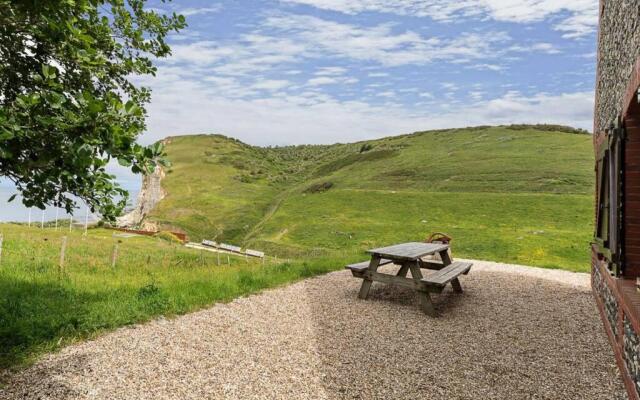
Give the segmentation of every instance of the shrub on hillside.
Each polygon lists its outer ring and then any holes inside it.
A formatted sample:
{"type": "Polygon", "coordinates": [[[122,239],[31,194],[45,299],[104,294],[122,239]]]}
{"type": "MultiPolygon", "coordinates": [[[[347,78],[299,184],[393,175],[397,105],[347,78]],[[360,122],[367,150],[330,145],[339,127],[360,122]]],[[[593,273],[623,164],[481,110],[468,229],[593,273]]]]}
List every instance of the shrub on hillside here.
{"type": "Polygon", "coordinates": [[[155,234],[154,237],[164,240],[171,243],[182,244],[182,240],[172,233],[167,231],[162,231],[155,234]]]}
{"type": "Polygon", "coordinates": [[[507,129],[514,130],[523,130],[532,129],[541,131],[562,132],[576,134],[589,134],[589,132],[584,129],[561,125],[551,124],[512,124],[506,126],[507,129]]]}
{"type": "Polygon", "coordinates": [[[317,183],[312,185],[306,189],[305,189],[304,193],[321,193],[327,191],[333,187],[335,185],[331,182],[323,182],[321,183],[317,183]]]}

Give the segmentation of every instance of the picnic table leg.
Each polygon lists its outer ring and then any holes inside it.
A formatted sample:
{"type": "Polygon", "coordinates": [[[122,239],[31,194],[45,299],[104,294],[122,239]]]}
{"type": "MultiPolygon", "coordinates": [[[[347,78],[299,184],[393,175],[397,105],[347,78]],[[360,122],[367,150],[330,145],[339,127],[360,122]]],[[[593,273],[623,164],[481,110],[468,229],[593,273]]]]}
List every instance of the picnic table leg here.
{"type": "MultiPolygon", "coordinates": [[[[365,299],[367,298],[373,281],[369,278],[364,278],[358,297],[361,299],[365,299]]],[[[378,268],[381,258],[377,256],[372,256],[368,269],[369,271],[376,272],[378,268]]]]}
{"type": "MultiPolygon", "coordinates": [[[[429,293],[425,291],[418,291],[418,295],[421,309],[426,314],[432,317],[437,317],[437,313],[433,304],[429,293]]],[[[423,277],[421,271],[420,266],[420,262],[416,261],[415,263],[406,264],[410,268],[413,280],[419,283],[423,277]]]]}
{"type": "Polygon", "coordinates": [[[423,312],[428,315],[432,317],[436,317],[438,316],[434,306],[431,300],[430,294],[427,292],[418,292],[420,304],[420,306],[423,312]]]}
{"type": "Polygon", "coordinates": [[[406,277],[407,273],[409,270],[409,265],[405,263],[404,262],[401,266],[401,267],[397,273],[396,276],[402,277],[406,277]]]}
{"type": "Polygon", "coordinates": [[[450,265],[452,262],[451,258],[449,255],[448,249],[446,249],[439,252],[443,265],[443,267],[446,266],[450,265]]]}
{"type": "Polygon", "coordinates": [[[452,287],[455,293],[462,293],[463,291],[460,282],[458,278],[456,278],[451,281],[451,283],[452,287]]]}

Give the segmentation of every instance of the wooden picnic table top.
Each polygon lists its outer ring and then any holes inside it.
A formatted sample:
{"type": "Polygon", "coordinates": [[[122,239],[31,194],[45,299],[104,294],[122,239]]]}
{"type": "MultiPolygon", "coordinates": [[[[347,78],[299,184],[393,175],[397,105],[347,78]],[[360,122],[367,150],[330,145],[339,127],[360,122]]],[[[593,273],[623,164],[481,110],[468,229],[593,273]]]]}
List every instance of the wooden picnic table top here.
{"type": "Polygon", "coordinates": [[[446,250],[450,247],[446,244],[427,243],[419,242],[411,242],[373,249],[367,251],[373,256],[377,256],[383,258],[395,260],[415,261],[427,255],[429,255],[446,250]]]}

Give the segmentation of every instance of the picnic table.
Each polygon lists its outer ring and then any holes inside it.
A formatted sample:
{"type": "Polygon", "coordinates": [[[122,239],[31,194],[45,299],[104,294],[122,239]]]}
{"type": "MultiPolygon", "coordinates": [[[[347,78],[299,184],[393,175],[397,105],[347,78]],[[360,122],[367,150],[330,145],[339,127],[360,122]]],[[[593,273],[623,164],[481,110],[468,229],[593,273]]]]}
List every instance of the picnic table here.
{"type": "Polygon", "coordinates": [[[370,261],[347,265],[346,268],[351,270],[353,276],[363,279],[358,298],[367,299],[373,281],[403,286],[413,289],[418,293],[421,309],[428,315],[433,317],[438,316],[431,300],[431,293],[441,293],[449,282],[456,293],[462,292],[459,276],[463,274],[467,275],[472,265],[470,262],[452,261],[448,251],[450,247],[446,244],[411,242],[369,250],[371,257],[370,261]],[[399,269],[395,275],[377,271],[380,266],[391,263],[399,265],[399,269]],[[439,254],[440,260],[433,259],[425,260],[425,256],[439,254]],[[433,271],[425,276],[421,273],[424,269],[433,271]],[[407,278],[407,273],[411,271],[411,278],[407,278]]]}

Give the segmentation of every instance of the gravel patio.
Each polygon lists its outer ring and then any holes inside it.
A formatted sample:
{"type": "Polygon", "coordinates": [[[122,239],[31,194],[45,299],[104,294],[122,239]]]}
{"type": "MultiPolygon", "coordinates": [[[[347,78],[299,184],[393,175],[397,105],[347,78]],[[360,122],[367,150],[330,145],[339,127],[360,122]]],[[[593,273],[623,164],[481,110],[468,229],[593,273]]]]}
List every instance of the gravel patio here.
{"type": "Polygon", "coordinates": [[[627,399],[590,291],[589,275],[476,261],[469,275],[461,278],[464,294],[454,296],[450,287],[434,301],[442,316],[433,320],[418,309],[413,291],[374,284],[368,301],[356,299],[361,281],[343,270],[169,320],[161,319],[143,325],[121,329],[92,341],[70,346],[10,378],[8,385],[0,388],[0,399],[420,399],[627,399]]]}

